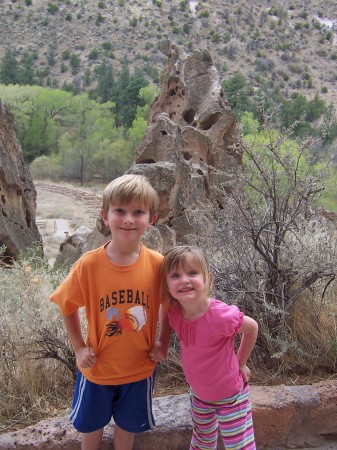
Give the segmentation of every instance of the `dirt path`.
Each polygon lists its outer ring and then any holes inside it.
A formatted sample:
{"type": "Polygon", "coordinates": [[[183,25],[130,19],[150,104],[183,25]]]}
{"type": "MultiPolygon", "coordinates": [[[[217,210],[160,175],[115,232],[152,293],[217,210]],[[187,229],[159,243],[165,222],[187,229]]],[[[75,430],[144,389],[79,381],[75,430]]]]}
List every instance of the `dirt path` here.
{"type": "Polygon", "coordinates": [[[44,250],[44,254],[50,266],[52,267],[59,252],[60,245],[66,238],[69,234],[73,234],[78,227],[83,225],[93,229],[100,214],[102,196],[88,190],[76,188],[70,185],[58,184],[50,182],[38,181],[33,181],[37,192],[37,207],[36,222],[42,238],[44,250]]]}
{"type": "Polygon", "coordinates": [[[44,191],[48,191],[71,197],[74,201],[83,204],[89,217],[96,219],[99,213],[101,206],[102,196],[91,192],[63,185],[44,182],[36,182],[35,185],[36,189],[40,189],[44,191]]]}

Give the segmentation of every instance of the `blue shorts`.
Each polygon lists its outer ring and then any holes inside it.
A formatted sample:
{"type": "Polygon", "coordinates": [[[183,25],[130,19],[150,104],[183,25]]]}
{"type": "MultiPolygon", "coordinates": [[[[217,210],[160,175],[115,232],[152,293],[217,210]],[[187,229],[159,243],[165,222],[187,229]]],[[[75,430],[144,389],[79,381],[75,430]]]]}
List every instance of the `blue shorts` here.
{"type": "Polygon", "coordinates": [[[147,431],[155,426],[152,410],[152,397],[154,386],[154,374],[150,377],[133,383],[118,385],[100,385],[93,383],[88,380],[78,371],[74,394],[71,414],[70,419],[75,427],[79,432],[86,433],[92,432],[102,428],[108,424],[113,417],[115,424],[124,430],[133,433],[147,431]]]}

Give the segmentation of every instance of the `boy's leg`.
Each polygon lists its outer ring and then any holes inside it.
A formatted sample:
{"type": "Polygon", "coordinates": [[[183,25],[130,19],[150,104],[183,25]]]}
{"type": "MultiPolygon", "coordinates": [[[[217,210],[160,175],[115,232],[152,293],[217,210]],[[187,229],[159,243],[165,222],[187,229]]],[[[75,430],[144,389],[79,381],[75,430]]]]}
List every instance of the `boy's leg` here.
{"type": "Polygon", "coordinates": [[[253,428],[251,407],[249,399],[249,386],[247,385],[241,393],[237,397],[236,402],[225,404],[217,411],[218,415],[219,427],[223,440],[226,449],[230,449],[234,447],[241,450],[255,450],[256,448],[253,428]]]}
{"type": "Polygon", "coordinates": [[[114,431],[114,449],[117,450],[132,450],[134,439],[134,433],[131,433],[122,429],[115,424],[114,431]]]}
{"type": "Polygon", "coordinates": [[[81,450],[98,450],[102,440],[104,428],[88,433],[82,433],[82,439],[81,450]]]}
{"type": "Polygon", "coordinates": [[[201,449],[205,450],[207,449],[214,450],[217,448],[218,426],[218,421],[216,415],[215,408],[199,400],[191,392],[191,413],[193,424],[193,432],[190,446],[190,450],[194,450],[201,449]]]}

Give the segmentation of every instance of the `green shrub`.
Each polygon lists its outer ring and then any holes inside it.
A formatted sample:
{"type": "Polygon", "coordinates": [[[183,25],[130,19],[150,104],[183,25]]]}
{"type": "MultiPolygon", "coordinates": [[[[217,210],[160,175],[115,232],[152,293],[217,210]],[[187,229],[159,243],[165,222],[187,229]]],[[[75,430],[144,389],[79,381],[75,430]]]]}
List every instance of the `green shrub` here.
{"type": "Polygon", "coordinates": [[[100,26],[100,24],[104,22],[105,19],[104,18],[101,13],[98,13],[96,19],[95,24],[96,26],[100,26]]]}
{"type": "Polygon", "coordinates": [[[71,55],[70,51],[67,49],[63,51],[62,54],[62,59],[65,60],[69,60],[71,55]]]}
{"type": "Polygon", "coordinates": [[[112,49],[112,46],[111,42],[103,42],[102,44],[102,48],[106,51],[108,51],[112,49]]]}
{"type": "Polygon", "coordinates": [[[199,15],[199,18],[208,18],[209,16],[209,11],[207,10],[202,11],[199,15]]]}
{"type": "Polygon", "coordinates": [[[95,48],[91,50],[88,56],[89,60],[97,60],[99,55],[99,50],[96,48],[95,48]]]}
{"type": "Polygon", "coordinates": [[[49,2],[47,8],[48,13],[53,14],[55,14],[58,10],[59,9],[57,4],[49,2]]]}

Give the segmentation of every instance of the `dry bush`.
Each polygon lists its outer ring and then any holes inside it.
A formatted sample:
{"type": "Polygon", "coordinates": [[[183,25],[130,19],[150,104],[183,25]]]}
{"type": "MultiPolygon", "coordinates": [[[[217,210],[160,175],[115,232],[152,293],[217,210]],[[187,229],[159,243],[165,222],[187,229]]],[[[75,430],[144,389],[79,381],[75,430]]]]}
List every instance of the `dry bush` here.
{"type": "Polygon", "coordinates": [[[180,348],[177,336],[173,333],[171,337],[171,341],[167,358],[158,365],[156,371],[156,380],[155,395],[159,396],[162,395],[168,395],[171,393],[178,393],[176,392],[186,393],[190,390],[184,376],[180,356],[180,348]]]}
{"type": "Polygon", "coordinates": [[[64,330],[62,317],[57,308],[48,298],[63,277],[65,273],[51,271],[43,260],[37,256],[31,255],[14,262],[10,267],[0,266],[1,287],[0,298],[0,346],[1,350],[0,367],[0,433],[30,424],[48,416],[54,415],[70,403],[71,394],[73,389],[73,378],[72,371],[64,363],[64,358],[68,356],[68,363],[74,362],[68,340],[64,330]],[[54,345],[49,355],[46,351],[46,344],[45,335],[47,329],[54,345]]]}

